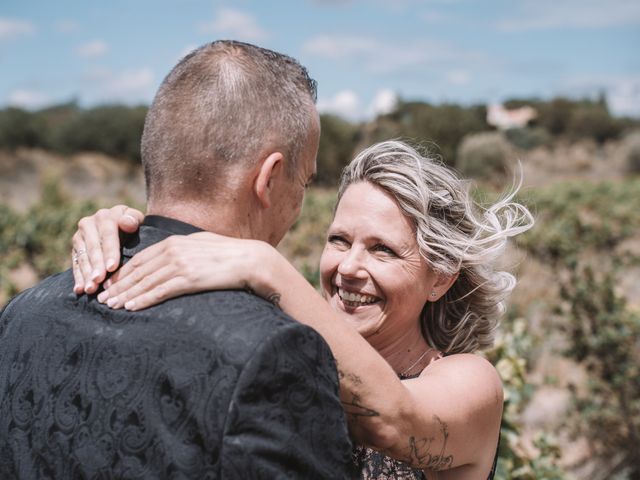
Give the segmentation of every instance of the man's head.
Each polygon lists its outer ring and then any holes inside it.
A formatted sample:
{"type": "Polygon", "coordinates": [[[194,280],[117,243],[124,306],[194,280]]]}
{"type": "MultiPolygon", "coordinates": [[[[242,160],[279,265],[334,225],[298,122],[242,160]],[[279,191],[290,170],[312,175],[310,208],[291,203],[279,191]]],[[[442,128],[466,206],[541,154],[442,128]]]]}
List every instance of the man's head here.
{"type": "Polygon", "coordinates": [[[204,209],[226,202],[243,201],[242,195],[253,189],[258,198],[255,204],[270,210],[258,218],[263,227],[271,220],[289,224],[273,226],[279,232],[268,232],[264,238],[276,244],[298,215],[282,214],[288,208],[298,213],[300,200],[282,195],[282,191],[297,185],[301,177],[303,185],[314,171],[319,131],[319,123],[315,108],[316,86],[304,67],[290,57],[252,45],[233,41],[217,41],[199,48],[182,59],[165,78],[148,113],[142,140],[142,160],[145,171],[149,208],[160,214],[168,205],[194,205],[204,209]],[[260,179],[260,174],[266,175],[261,192],[267,196],[262,198],[254,181],[260,179]]]}

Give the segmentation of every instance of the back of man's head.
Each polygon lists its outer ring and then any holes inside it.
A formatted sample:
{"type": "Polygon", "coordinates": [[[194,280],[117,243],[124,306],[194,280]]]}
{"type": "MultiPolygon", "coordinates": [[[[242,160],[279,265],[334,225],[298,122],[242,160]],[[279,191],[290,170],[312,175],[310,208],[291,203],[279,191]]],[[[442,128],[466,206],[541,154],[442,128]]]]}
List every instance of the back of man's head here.
{"type": "Polygon", "coordinates": [[[201,47],[184,57],[164,79],[148,112],[142,139],[142,161],[144,166],[148,201],[155,204],[170,201],[198,202],[204,198],[209,198],[226,185],[231,169],[237,167],[251,167],[253,162],[257,162],[261,153],[270,150],[279,150],[286,157],[286,169],[291,174],[295,171],[298,155],[304,145],[315,114],[316,86],[304,67],[291,57],[249,44],[233,41],[217,41],[201,47]]]}

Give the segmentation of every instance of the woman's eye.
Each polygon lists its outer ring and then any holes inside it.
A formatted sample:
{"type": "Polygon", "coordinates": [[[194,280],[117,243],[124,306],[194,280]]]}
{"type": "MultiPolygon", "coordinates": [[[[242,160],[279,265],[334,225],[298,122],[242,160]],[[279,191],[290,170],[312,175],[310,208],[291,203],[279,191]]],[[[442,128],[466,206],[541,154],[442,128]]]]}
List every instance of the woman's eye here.
{"type": "Polygon", "coordinates": [[[376,251],[384,253],[390,255],[396,256],[395,252],[390,248],[387,246],[383,244],[378,244],[373,247],[374,252],[375,251],[376,251]]]}
{"type": "Polygon", "coordinates": [[[328,243],[330,243],[338,245],[348,245],[348,244],[347,240],[343,237],[339,235],[329,235],[328,238],[328,243]]]}

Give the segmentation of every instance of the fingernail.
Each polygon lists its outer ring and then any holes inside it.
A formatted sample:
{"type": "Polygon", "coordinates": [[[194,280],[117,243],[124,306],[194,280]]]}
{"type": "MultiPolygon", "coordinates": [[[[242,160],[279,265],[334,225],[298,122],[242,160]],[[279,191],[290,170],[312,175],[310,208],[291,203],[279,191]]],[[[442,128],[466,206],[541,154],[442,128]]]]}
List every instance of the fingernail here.
{"type": "Polygon", "coordinates": [[[90,290],[94,287],[94,283],[93,282],[89,282],[85,284],[84,288],[85,292],[90,293],[89,290],[90,290]]]}
{"type": "Polygon", "coordinates": [[[117,296],[115,297],[109,298],[107,301],[107,305],[111,308],[113,308],[115,304],[116,305],[118,298],[117,300],[117,296]]]}
{"type": "Polygon", "coordinates": [[[127,302],[126,302],[124,306],[126,310],[131,310],[135,308],[135,301],[131,300],[127,302]]]}
{"type": "Polygon", "coordinates": [[[125,220],[129,223],[133,224],[137,223],[137,220],[133,217],[132,216],[127,214],[123,216],[123,220],[125,220]]]}
{"type": "Polygon", "coordinates": [[[98,293],[97,299],[100,303],[104,303],[109,297],[108,292],[106,291],[104,291],[99,294],[98,293]]]}
{"type": "Polygon", "coordinates": [[[83,288],[81,284],[75,284],[73,288],[74,293],[79,295],[83,293],[83,288]]]}
{"type": "Polygon", "coordinates": [[[92,271],[91,278],[93,280],[97,280],[100,276],[100,271],[96,269],[92,271]]]}
{"type": "Polygon", "coordinates": [[[115,265],[115,260],[113,259],[108,259],[106,263],[106,266],[108,270],[111,270],[115,265]]]}

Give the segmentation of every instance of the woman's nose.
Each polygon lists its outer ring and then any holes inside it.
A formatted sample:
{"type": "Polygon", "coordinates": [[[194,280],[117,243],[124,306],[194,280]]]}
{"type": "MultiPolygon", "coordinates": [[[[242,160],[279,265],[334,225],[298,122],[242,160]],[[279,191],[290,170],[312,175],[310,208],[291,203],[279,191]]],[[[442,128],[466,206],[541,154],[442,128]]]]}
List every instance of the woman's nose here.
{"type": "Polygon", "coordinates": [[[363,259],[362,257],[363,253],[357,249],[352,248],[345,253],[338,266],[338,273],[343,276],[356,277],[362,277],[365,273],[363,266],[363,259]]]}

